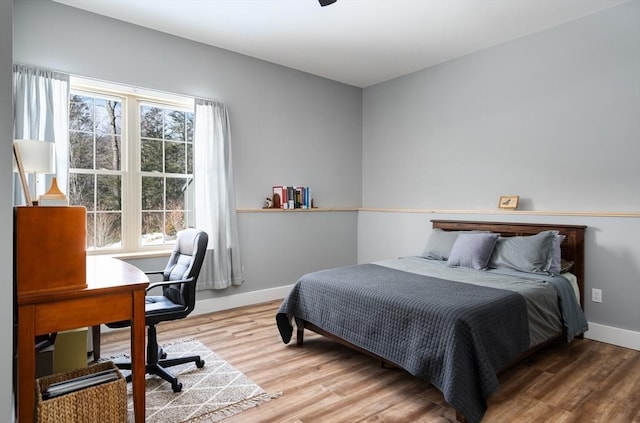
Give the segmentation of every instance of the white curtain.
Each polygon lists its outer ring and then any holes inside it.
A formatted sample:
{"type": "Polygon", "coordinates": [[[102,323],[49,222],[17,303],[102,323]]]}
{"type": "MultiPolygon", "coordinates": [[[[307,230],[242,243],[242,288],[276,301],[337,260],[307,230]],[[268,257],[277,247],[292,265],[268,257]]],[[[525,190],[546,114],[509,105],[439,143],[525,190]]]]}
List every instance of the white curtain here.
{"type": "Polygon", "coordinates": [[[239,248],[234,186],[231,155],[230,129],[228,112],[225,104],[209,100],[196,99],[195,106],[194,147],[195,211],[195,219],[196,227],[207,232],[209,239],[206,258],[198,280],[198,289],[225,289],[232,285],[240,285],[244,280],[239,248]]]}
{"type": "MultiPolygon", "coordinates": [[[[14,126],[14,139],[27,139],[38,140],[55,143],[56,157],[56,175],[46,175],[42,175],[43,180],[38,182],[48,188],[52,176],[56,176],[58,185],[64,193],[68,193],[68,118],[69,96],[69,75],[59,72],[22,65],[14,65],[13,70],[14,74],[13,83],[14,114],[13,118],[14,126]]],[[[14,204],[25,204],[18,178],[14,178],[16,186],[14,204]]],[[[36,181],[29,181],[30,185],[36,181]]]]}

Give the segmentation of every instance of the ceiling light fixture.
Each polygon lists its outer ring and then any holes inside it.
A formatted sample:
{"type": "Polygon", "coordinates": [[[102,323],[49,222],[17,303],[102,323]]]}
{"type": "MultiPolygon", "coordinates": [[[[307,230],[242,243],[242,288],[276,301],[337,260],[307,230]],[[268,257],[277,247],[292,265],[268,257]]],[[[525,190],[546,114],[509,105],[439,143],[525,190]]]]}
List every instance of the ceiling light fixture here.
{"type": "Polygon", "coordinates": [[[338,0],[319,0],[319,2],[322,7],[335,3],[338,0]]]}

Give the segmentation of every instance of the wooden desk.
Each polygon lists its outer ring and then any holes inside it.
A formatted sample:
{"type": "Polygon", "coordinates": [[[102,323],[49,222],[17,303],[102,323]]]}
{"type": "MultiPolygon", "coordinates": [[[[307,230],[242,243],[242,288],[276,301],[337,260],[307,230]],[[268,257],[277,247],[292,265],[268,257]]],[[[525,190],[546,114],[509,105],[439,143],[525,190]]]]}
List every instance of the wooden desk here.
{"type": "Polygon", "coordinates": [[[87,256],[86,276],[87,288],[18,295],[18,367],[17,372],[18,394],[18,422],[23,423],[30,423],[34,422],[35,402],[35,339],[37,335],[124,320],[131,320],[131,342],[132,374],[135,422],[145,422],[145,290],[149,283],[147,276],[134,266],[113,258],[87,256]]]}

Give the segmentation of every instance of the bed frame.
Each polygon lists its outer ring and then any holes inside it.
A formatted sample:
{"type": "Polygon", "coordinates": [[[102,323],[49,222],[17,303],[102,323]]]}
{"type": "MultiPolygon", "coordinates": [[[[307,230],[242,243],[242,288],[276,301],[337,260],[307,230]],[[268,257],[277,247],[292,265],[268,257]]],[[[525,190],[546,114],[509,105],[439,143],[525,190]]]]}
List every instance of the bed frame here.
{"type": "MultiPolygon", "coordinates": [[[[505,237],[534,235],[545,230],[555,230],[566,237],[561,245],[561,258],[574,262],[571,272],[576,276],[580,294],[580,305],[584,308],[584,237],[586,226],[582,225],[568,225],[500,222],[442,220],[431,220],[433,228],[437,228],[448,231],[473,230],[491,231],[505,237]]],[[[308,329],[329,339],[347,346],[381,361],[383,367],[398,368],[399,366],[377,355],[359,347],[309,322],[296,318],[296,341],[298,346],[302,346],[304,341],[304,329],[308,329]]],[[[555,337],[523,353],[500,371],[505,370],[544,347],[564,336],[562,332],[555,337]]],[[[464,422],[463,416],[456,411],[457,421],[464,422]]]]}

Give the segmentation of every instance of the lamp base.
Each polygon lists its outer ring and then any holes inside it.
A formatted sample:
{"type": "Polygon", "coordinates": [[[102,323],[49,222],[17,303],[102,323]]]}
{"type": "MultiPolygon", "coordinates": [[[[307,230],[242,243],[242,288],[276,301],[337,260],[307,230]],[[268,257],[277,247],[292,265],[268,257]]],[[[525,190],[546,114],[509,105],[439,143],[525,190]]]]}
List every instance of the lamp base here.
{"type": "MultiPolygon", "coordinates": [[[[44,194],[39,196],[39,206],[68,206],[68,199],[65,195],[59,188],[57,184],[57,178],[53,177],[50,189],[44,194]]],[[[34,202],[34,205],[38,205],[38,202],[34,202]]]]}

